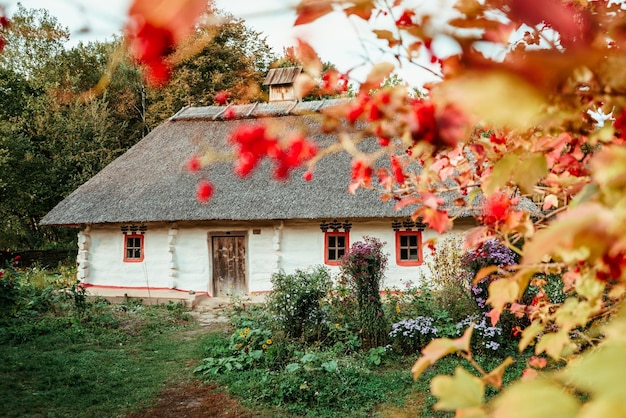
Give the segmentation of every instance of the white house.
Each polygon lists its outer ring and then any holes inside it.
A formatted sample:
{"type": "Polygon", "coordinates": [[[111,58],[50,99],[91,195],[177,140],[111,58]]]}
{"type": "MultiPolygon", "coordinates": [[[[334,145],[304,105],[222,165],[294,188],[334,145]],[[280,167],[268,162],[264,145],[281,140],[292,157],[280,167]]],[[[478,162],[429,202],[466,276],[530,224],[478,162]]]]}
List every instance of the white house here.
{"type": "MultiPolygon", "coordinates": [[[[203,172],[215,186],[215,194],[207,205],[196,202],[195,193],[198,176],[185,171],[185,164],[192,155],[207,150],[228,151],[227,137],[234,128],[255,118],[265,118],[285,130],[304,124],[310,126],[320,125],[315,114],[322,108],[335,105],[336,100],[307,102],[289,101],[223,107],[217,106],[185,108],[153,131],[133,147],[76,190],[43,218],[41,224],[71,226],[79,229],[78,277],[85,285],[118,289],[122,295],[129,289],[175,289],[217,296],[263,292],[271,289],[270,275],[281,270],[288,272],[314,265],[326,265],[336,273],[339,260],[352,243],[366,236],[376,237],[386,242],[389,264],[385,285],[400,286],[408,280],[417,281],[428,272],[423,263],[430,253],[422,250],[422,242],[437,233],[409,220],[409,212],[394,212],[393,203],[382,202],[375,191],[360,190],[354,195],[347,193],[351,158],[346,152],[330,156],[318,163],[313,181],[305,182],[298,170],[288,182],[273,181],[269,163],[263,163],[250,178],[240,179],[233,173],[232,162],[216,162],[203,172]],[[237,116],[225,119],[223,115],[233,112],[237,116]]],[[[319,134],[312,138],[322,146],[336,142],[335,137],[319,134]]],[[[473,223],[468,219],[459,229],[470,227],[473,223]]],[[[373,141],[359,145],[373,147],[373,141]]]]}

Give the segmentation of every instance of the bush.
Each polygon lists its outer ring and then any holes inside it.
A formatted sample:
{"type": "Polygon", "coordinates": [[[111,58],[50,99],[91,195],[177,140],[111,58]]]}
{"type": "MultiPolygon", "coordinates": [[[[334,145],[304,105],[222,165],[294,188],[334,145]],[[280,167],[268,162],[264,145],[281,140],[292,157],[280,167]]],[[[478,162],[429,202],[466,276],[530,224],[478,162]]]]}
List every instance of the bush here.
{"type": "Polygon", "coordinates": [[[274,316],[280,330],[284,331],[287,336],[293,338],[315,339],[320,340],[327,328],[327,315],[322,306],[322,302],[332,288],[332,281],[328,269],[322,266],[318,266],[308,270],[297,270],[292,275],[282,272],[274,274],[271,279],[273,287],[272,292],[267,296],[266,305],[274,316]]]}
{"type": "Polygon", "coordinates": [[[383,279],[387,264],[387,255],[382,252],[383,242],[373,237],[364,237],[364,241],[355,242],[343,258],[341,264],[341,271],[350,287],[355,290],[358,310],[357,312],[362,340],[362,347],[369,348],[385,345],[388,328],[388,324],[385,318],[380,293],[383,279]]]}
{"type": "Polygon", "coordinates": [[[13,266],[13,260],[8,263],[6,267],[0,270],[0,318],[4,317],[8,317],[14,314],[17,305],[20,292],[20,283],[16,272],[13,266]]]}

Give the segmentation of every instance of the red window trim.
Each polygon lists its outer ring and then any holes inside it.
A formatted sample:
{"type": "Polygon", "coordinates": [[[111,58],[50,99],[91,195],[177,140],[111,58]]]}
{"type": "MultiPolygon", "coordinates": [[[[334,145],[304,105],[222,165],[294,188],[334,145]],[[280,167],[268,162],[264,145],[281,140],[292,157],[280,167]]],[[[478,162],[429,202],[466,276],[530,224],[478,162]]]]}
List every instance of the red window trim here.
{"type": "Polygon", "coordinates": [[[349,232],[331,231],[326,231],[324,234],[324,262],[326,265],[337,266],[341,264],[341,260],[329,260],[328,255],[328,236],[345,236],[345,253],[349,250],[350,245],[349,238],[349,232]]]}
{"type": "Polygon", "coordinates": [[[396,258],[396,264],[400,266],[418,266],[423,264],[422,237],[422,231],[396,231],[395,236],[396,258]],[[418,259],[416,260],[401,260],[400,236],[417,236],[417,241],[418,249],[417,253],[418,259]]]}
{"type": "Polygon", "coordinates": [[[144,259],[144,235],[140,234],[125,234],[124,237],[124,245],[123,262],[142,262],[144,259]],[[127,247],[129,238],[140,238],[140,257],[138,258],[127,257],[127,247]]]}

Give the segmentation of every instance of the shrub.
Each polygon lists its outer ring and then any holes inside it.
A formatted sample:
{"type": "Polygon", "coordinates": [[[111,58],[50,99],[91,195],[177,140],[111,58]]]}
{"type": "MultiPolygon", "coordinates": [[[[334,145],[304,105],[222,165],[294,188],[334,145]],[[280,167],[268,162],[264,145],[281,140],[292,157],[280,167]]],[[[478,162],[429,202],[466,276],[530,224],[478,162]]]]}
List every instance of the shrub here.
{"type": "Polygon", "coordinates": [[[467,272],[464,279],[470,288],[470,294],[481,311],[486,312],[490,309],[485,305],[488,297],[488,286],[494,279],[491,275],[481,279],[478,283],[474,283],[474,277],[483,267],[494,266],[503,267],[519,263],[517,254],[497,240],[493,239],[484,243],[478,248],[467,251],[463,256],[461,261],[463,266],[467,272]]]}
{"type": "Polygon", "coordinates": [[[315,339],[319,340],[326,329],[326,313],[322,306],[322,301],[332,288],[332,281],[328,269],[322,266],[318,266],[306,271],[297,269],[292,275],[282,272],[274,274],[271,279],[273,288],[267,299],[266,304],[269,310],[274,316],[279,328],[289,337],[294,338],[315,339]]]}
{"type": "Polygon", "coordinates": [[[389,340],[394,349],[404,354],[412,354],[418,352],[429,342],[434,338],[438,337],[438,330],[432,317],[419,316],[413,319],[406,319],[393,324],[389,336],[389,340]]]}
{"type": "Polygon", "coordinates": [[[13,260],[8,263],[6,267],[0,270],[0,317],[7,317],[13,314],[17,305],[20,292],[20,284],[16,270],[13,267],[13,260]]]}
{"type": "Polygon", "coordinates": [[[355,290],[358,310],[357,312],[363,347],[370,348],[385,345],[388,327],[385,317],[380,294],[381,286],[387,264],[387,255],[382,252],[383,242],[373,237],[364,237],[364,241],[355,242],[343,258],[341,264],[341,270],[349,285],[355,290]]]}

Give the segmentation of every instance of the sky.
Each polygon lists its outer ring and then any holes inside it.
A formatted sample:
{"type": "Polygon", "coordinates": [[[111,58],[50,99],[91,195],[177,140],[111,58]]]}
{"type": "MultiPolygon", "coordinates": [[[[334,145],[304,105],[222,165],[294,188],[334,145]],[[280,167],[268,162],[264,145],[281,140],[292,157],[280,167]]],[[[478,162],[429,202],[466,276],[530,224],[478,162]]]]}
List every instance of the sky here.
{"type": "MultiPolygon", "coordinates": [[[[217,7],[245,20],[248,26],[264,35],[268,44],[280,55],[285,47],[294,45],[298,37],[305,39],[315,48],[322,60],[335,64],[339,70],[344,72],[352,70],[351,77],[358,82],[364,79],[371,65],[366,62],[392,61],[392,57],[385,57],[377,47],[371,47],[376,41],[367,24],[360,19],[353,17],[349,19],[340,12],[325,16],[311,24],[294,27],[296,0],[216,0],[217,7]]],[[[120,33],[125,22],[130,0],[19,0],[25,8],[45,8],[71,31],[70,47],[80,41],[103,40],[109,38],[115,33],[120,33]]],[[[438,79],[429,73],[414,66],[405,65],[396,72],[411,85],[419,86],[426,82],[438,79]]],[[[422,7],[433,9],[433,3],[437,7],[449,0],[416,0],[422,7]]],[[[0,0],[0,4],[4,4],[9,17],[17,8],[17,0],[0,0]]]]}

